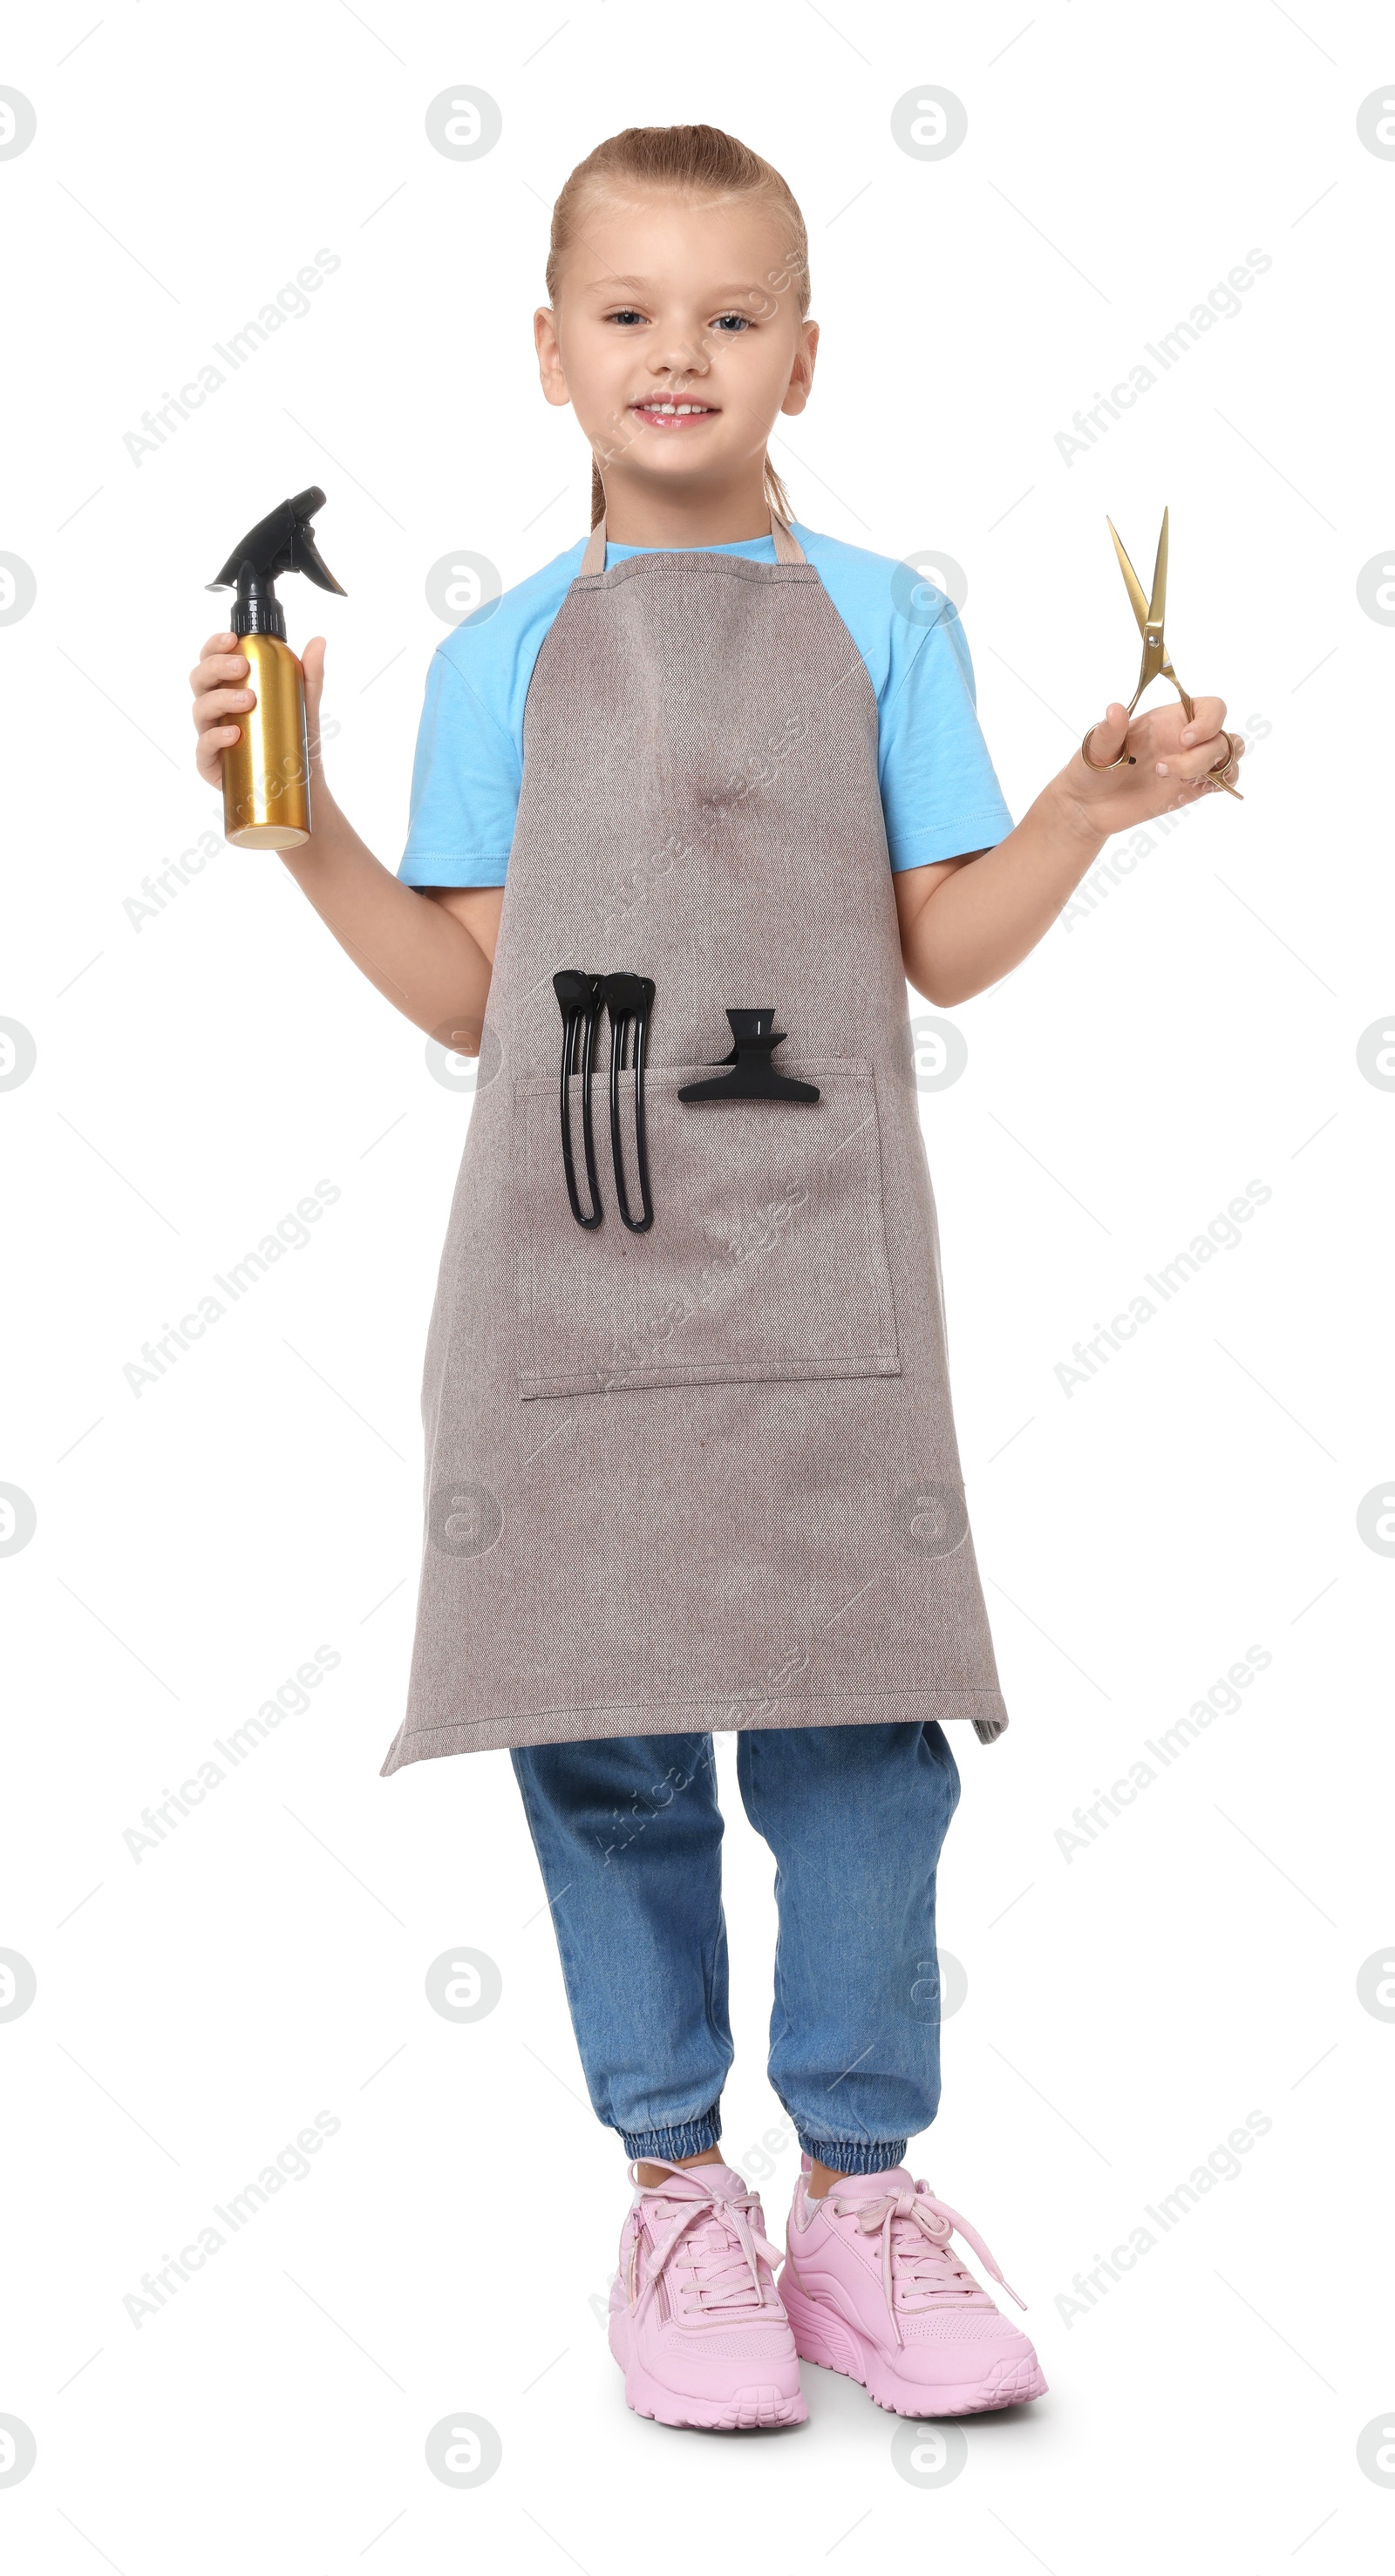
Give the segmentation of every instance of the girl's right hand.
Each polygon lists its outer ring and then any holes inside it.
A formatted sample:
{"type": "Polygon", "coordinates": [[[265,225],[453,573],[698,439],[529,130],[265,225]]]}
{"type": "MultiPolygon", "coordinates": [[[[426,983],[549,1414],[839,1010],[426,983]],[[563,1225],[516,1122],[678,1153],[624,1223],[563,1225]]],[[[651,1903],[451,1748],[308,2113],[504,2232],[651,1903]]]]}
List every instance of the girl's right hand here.
{"type": "MultiPolygon", "coordinates": [[[[255,694],[248,686],[249,664],[236,635],[225,630],[208,638],[190,678],[197,743],[196,762],[200,775],[210,786],[221,787],[222,752],[240,740],[241,721],[255,705],[255,694]]],[[[321,775],[319,721],[326,639],[317,636],[306,646],[302,659],[312,787],[321,775]]]]}

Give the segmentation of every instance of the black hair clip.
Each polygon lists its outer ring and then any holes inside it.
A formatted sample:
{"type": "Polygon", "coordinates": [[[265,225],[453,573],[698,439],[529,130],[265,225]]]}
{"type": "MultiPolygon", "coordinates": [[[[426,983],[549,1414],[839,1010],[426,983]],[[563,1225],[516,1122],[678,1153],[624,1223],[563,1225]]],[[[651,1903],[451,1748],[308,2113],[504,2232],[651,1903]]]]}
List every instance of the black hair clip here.
{"type": "Polygon", "coordinates": [[[622,1221],[630,1231],[643,1232],[653,1223],[653,1213],[648,1170],[643,1079],[646,1037],[656,986],[651,978],[628,973],[615,973],[602,978],[601,991],[611,1019],[610,1088],[610,1124],[617,1200],[622,1221]],[[643,1213],[638,1219],[631,1213],[627,1194],[620,1131],[619,1078],[627,1059],[633,1068],[636,1165],[643,1213]]]}
{"type": "Polygon", "coordinates": [[[796,1103],[813,1103],[821,1097],[817,1086],[778,1073],[772,1065],[773,1049],[784,1042],[785,1034],[774,1029],[775,1011],[771,1009],[726,1010],[734,1041],[732,1052],[722,1062],[734,1068],[730,1073],[682,1087],[677,1094],[681,1103],[762,1100],[780,1100],[796,1103]]]}
{"type": "Polygon", "coordinates": [[[581,1227],[591,1230],[602,1222],[592,1123],[592,1075],[595,1040],[602,998],[602,979],[578,970],[561,970],[552,977],[563,1020],[560,1095],[562,1150],[568,1194],[573,1216],[581,1227]],[[581,1037],[581,1059],[583,1144],[591,1213],[583,1213],[578,1194],[570,1125],[570,1078],[577,1069],[577,1040],[581,1037]]]}

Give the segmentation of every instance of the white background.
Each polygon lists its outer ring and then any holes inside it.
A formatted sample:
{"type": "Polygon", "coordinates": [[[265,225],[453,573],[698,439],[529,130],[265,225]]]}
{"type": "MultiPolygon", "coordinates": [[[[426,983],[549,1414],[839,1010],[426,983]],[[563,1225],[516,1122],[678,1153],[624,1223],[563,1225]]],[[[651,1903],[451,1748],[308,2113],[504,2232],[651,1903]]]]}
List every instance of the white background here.
{"type": "MultiPolygon", "coordinates": [[[[1395,2496],[1358,2466],[1357,2437],[1392,2404],[1382,2116],[1395,2030],[1358,2000],[1357,1971],[1390,1940],[1388,1738],[1377,1645],[1395,1566],[1358,1534],[1357,1508],[1394,1466],[1384,1380],[1390,1250],[1380,1225],[1394,1097],[1360,1073],[1357,1040],[1392,1005],[1382,744],[1395,633],[1358,604],[1357,576],[1391,541],[1387,333],[1392,165],[1358,139],[1358,106],[1395,72],[1384,11],[1017,6],[510,10],[308,4],[201,13],[156,0],[11,11],[0,77],[35,105],[37,137],[0,171],[9,236],[9,464],[0,545],[34,570],[36,605],[0,632],[12,828],[2,1012],[34,1035],[36,1070],[3,1096],[11,1331],[1,1478],[33,1498],[36,1535],[1,1562],[11,1646],[1,1942],[33,1964],[37,1999],[0,2030],[11,2099],[1,2408],[32,2429],[37,2465],[0,2497],[17,2571],[447,2570],[465,2563],[686,2571],[721,2563],[1027,2569],[1364,2569],[1386,2563],[1395,2496]],[[291,641],[327,629],[334,787],[372,847],[396,864],[432,615],[426,571],[466,547],[516,582],[583,531],[590,464],[572,418],[542,404],[530,350],[551,199],[576,159],[629,121],[721,122],[782,168],[806,210],[823,347],[814,402],[775,450],[803,520],[893,559],[941,548],[963,565],[984,729],[1016,816],[1137,666],[1106,510],[1144,568],[1171,503],[1170,643],[1183,682],[1264,723],[1237,802],[1213,797],[959,1022],[968,1070],[922,1104],[940,1207],[965,1474],[1013,1727],[992,1751],[954,1733],[966,1791],[942,1871],[942,1934],[969,1987],[945,2034],[945,2108],[912,2160],[983,2232],[1028,2303],[1052,2392],[1036,2407],[971,2423],[962,2473],[921,2490],[892,2463],[893,2423],[848,2383],[808,2370],[809,2430],[760,2440],[678,2435],[629,2417],[598,2319],[625,2197],[620,2147],[587,2110],[547,1917],[505,1754],[377,1772],[402,1710],[419,1540],[419,1357],[469,1101],[431,1079],[421,1037],[359,980],[272,858],[225,851],[136,928],[124,902],[221,815],[193,771],[185,673],[225,607],[202,590],[247,524],[314,479],[341,603],[286,584],[291,641]],[[122,1369],[322,1177],[342,1194],[298,1250],[137,1398],[122,1369]],[[122,437],[324,246],[341,261],[311,304],[139,465],[122,437]],[[1055,1369],[1253,1178],[1271,1199],[1136,1339],[1067,1396],[1055,1369]],[[322,2109],[341,2124],[310,2166],[138,2328],[122,2302],[322,2109]],[[323,1643],[341,1660],[311,1699],[139,1862],[122,1836],[323,1643]],[[1055,437],[1256,247],[1273,265],[1132,410],[1067,465],[1055,437]],[[1242,1698],[1070,1861],[1055,1835],[1254,1644],[1273,1660],[1242,1698]],[[1273,2124],[1243,2163],[1081,2316],[1055,2303],[1252,2110],[1273,2124]],[[428,2007],[427,1966],[463,1943],[499,1963],[503,2001],[464,2027],[428,2007]],[[424,2464],[429,2428],[463,2409],[498,2428],[498,2474],[456,2493],[424,2464]],[[431,148],[427,104],[464,81],[499,101],[503,139],[474,163],[431,148]],[[925,163],[893,141],[894,103],[929,82],[966,104],[963,148],[925,163]]],[[[731,1798],[727,1879],[738,2050],[724,2132],[781,2234],[795,2159],[762,2072],[772,1944],[771,1863],[731,1798]]]]}

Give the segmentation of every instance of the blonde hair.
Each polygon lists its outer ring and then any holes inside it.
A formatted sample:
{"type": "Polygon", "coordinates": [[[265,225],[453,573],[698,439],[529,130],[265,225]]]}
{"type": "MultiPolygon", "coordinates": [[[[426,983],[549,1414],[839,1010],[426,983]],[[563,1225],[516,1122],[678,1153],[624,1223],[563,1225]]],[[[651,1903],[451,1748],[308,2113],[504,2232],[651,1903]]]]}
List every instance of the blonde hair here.
{"type": "MultiPolygon", "coordinates": [[[[667,185],[694,196],[766,195],[785,220],[789,239],[781,266],[767,281],[773,293],[793,291],[801,323],[808,316],[810,297],[807,232],[800,209],[781,173],[754,151],[720,128],[701,124],[628,128],[604,141],[574,168],[557,197],[553,211],[545,284],[551,304],[557,304],[564,256],[582,229],[581,214],[587,199],[614,184],[667,185]]],[[[778,517],[788,525],[793,512],[782,480],[767,456],[764,467],[765,496],[778,517]]],[[[604,515],[605,493],[599,466],[593,454],[592,526],[604,515]]]]}

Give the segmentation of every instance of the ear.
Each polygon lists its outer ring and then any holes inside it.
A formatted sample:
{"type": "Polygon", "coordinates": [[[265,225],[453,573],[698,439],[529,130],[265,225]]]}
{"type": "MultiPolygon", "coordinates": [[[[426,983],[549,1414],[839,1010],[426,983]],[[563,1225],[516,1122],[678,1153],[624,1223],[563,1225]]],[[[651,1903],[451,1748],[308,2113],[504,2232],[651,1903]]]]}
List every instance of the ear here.
{"type": "Polygon", "coordinates": [[[559,345],[556,316],[552,308],[545,307],[536,309],[534,317],[534,336],[539,365],[540,380],[545,397],[552,405],[566,407],[570,401],[559,345]]]}
{"type": "Polygon", "coordinates": [[[819,325],[812,320],[800,326],[799,340],[787,390],[780,407],[783,414],[795,416],[805,408],[811,389],[819,342],[819,325]]]}

